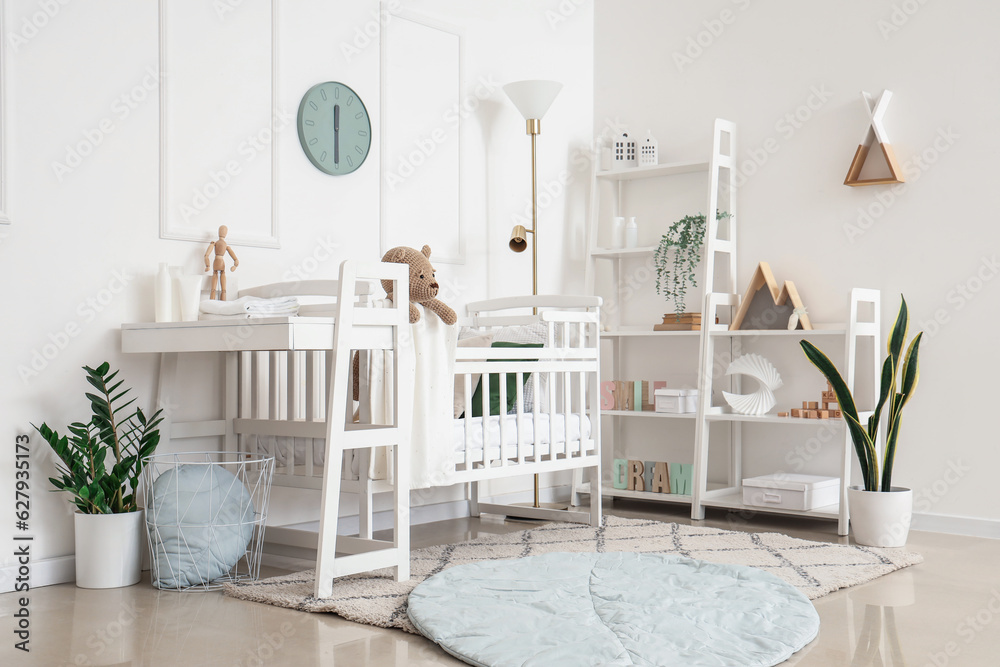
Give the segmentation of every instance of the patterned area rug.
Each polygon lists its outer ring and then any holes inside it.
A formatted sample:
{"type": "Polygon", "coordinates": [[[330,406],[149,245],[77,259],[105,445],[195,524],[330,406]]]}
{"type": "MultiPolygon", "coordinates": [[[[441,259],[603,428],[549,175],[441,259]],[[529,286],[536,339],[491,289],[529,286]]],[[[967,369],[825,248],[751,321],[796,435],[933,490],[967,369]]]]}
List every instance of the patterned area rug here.
{"type": "Polygon", "coordinates": [[[227,585],[224,589],[226,596],[311,612],[332,612],[350,620],[380,627],[397,628],[417,634],[406,614],[408,594],[419,582],[451,566],[478,561],[509,559],[553,552],[646,552],[671,553],[717,563],[745,565],[771,572],[799,589],[812,600],[837,590],[864,583],[899,569],[922,562],[921,555],[896,549],[883,549],[806,541],[775,533],[751,533],[608,516],[600,529],[578,524],[551,523],[527,530],[499,535],[484,535],[472,541],[414,550],[411,557],[411,580],[396,583],[387,569],[336,580],[331,598],[313,598],[314,576],[313,570],[246,583],[227,585]]]}

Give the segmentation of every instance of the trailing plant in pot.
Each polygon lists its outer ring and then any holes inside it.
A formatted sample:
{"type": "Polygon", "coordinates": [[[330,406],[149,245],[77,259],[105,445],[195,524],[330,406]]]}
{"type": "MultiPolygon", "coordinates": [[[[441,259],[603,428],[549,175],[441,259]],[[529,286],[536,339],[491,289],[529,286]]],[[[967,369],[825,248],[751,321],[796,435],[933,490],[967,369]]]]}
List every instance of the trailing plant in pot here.
{"type": "MultiPolygon", "coordinates": [[[[686,216],[672,224],[661,238],[660,242],[654,253],[654,262],[656,270],[656,291],[674,304],[674,310],[678,323],[683,315],[688,284],[697,288],[696,275],[696,268],[700,260],[706,229],[706,216],[702,214],[686,216]]],[[[717,221],[731,217],[730,213],[717,211],[717,221]]]]}
{"type": "Polygon", "coordinates": [[[88,383],[97,391],[85,393],[91,405],[91,416],[88,422],[75,422],[66,427],[70,435],[61,435],[44,423],[36,429],[58,457],[57,469],[58,477],[49,478],[56,490],[69,492],[78,511],[75,516],[77,585],[86,588],[101,588],[135,584],[139,578],[142,513],[138,508],[136,491],[144,459],[155,451],[160,439],[158,425],[162,422],[161,409],[147,417],[139,407],[129,410],[136,399],[125,397],[130,391],[105,362],[96,368],[84,367],[88,383]]]}
{"type": "Polygon", "coordinates": [[[801,340],[800,345],[808,358],[830,382],[837,397],[839,406],[852,438],[863,476],[864,486],[849,489],[852,528],[858,543],[870,546],[902,546],[906,541],[912,510],[912,490],[892,485],[892,473],[900,431],[902,410],[913,394],[919,379],[918,355],[923,332],[918,333],[907,346],[908,311],[905,299],[901,297],[901,306],[887,343],[887,357],[882,365],[878,401],[866,424],[862,424],[851,392],[838,370],[826,355],[808,341],[801,340]],[[885,445],[881,466],[878,457],[879,430],[882,417],[886,415],[885,445]]]}

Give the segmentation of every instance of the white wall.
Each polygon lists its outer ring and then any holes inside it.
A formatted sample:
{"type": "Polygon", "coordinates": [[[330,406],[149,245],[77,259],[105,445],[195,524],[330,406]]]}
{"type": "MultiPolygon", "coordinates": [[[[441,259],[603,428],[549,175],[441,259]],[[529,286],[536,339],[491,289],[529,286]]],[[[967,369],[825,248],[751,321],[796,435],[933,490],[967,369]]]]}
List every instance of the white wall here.
{"type": "MultiPolygon", "coordinates": [[[[0,361],[0,431],[10,453],[16,434],[32,434],[32,525],[36,560],[73,552],[71,507],[63,496],[48,492],[52,458],[29,424],[63,425],[87,414],[81,365],[109,360],[134,387],[142,405],[151,403],[157,361],[151,356],[123,356],[119,351],[121,323],[152,320],[152,276],[159,261],[200,271],[205,244],[158,239],[158,106],[156,90],[142,91],[143,83],[158,68],[156,1],[110,0],[101,3],[66,3],[15,45],[8,40],[10,108],[8,146],[12,226],[0,229],[0,274],[8,292],[0,361]],[[52,167],[107,116],[114,126],[79,166],[59,180],[52,167]],[[112,107],[121,95],[144,96],[123,118],[112,107]]],[[[434,16],[464,29],[466,41],[465,84],[473,98],[479,81],[492,82],[481,98],[471,99],[463,136],[463,209],[470,239],[465,266],[438,265],[446,300],[456,308],[476,298],[525,293],[530,289],[529,259],[511,256],[506,247],[512,213],[529,202],[529,142],[521,119],[497,85],[521,78],[552,77],[567,85],[550,111],[539,146],[540,182],[569,168],[571,149],[588,144],[592,122],[592,8],[583,7],[553,28],[545,11],[558,3],[426,0],[403,3],[403,8],[434,16]]],[[[368,163],[352,176],[332,180],[307,163],[292,128],[278,136],[281,250],[237,247],[241,264],[234,276],[245,286],[279,280],[295,270],[315,268],[312,277],[335,277],[340,261],[349,257],[378,257],[379,163],[377,139],[368,163]]],[[[280,2],[279,105],[294,112],[302,93],[313,83],[332,79],[347,82],[364,98],[376,121],[380,96],[378,40],[358,37],[378,21],[378,2],[295,0],[280,2]]],[[[544,212],[552,244],[539,281],[545,292],[577,286],[572,270],[582,262],[582,181],[578,180],[544,212]]],[[[181,370],[203,371],[192,391],[191,414],[203,410],[219,387],[211,358],[194,358],[181,370]]],[[[41,9],[33,0],[7,0],[8,31],[19,35],[41,9]]],[[[13,499],[13,455],[0,457],[0,495],[13,499]]],[[[272,496],[272,516],[290,518],[295,496],[285,491],[272,496]]],[[[415,499],[421,503],[456,497],[456,489],[415,499]]],[[[6,521],[0,529],[5,544],[13,531],[6,521]]]]}
{"type": "MultiPolygon", "coordinates": [[[[713,117],[728,118],[739,126],[741,234],[739,245],[740,276],[744,286],[758,261],[769,261],[779,280],[794,280],[814,321],[844,321],[847,291],[854,285],[883,290],[883,327],[891,327],[901,292],[906,296],[915,330],[924,330],[921,385],[905,413],[893,481],[914,488],[917,513],[1000,520],[994,484],[1000,460],[993,421],[997,363],[994,340],[1000,317],[997,247],[1000,236],[986,196],[995,189],[993,168],[1000,146],[1000,133],[994,118],[1000,99],[996,81],[1000,55],[994,39],[1000,6],[987,0],[806,3],[792,1],[718,0],[697,3],[648,0],[600,0],[595,7],[595,132],[617,117],[643,135],[648,127],[660,141],[661,162],[706,156],[713,117]],[[845,187],[842,183],[867,121],[858,91],[877,94],[887,87],[895,94],[884,123],[908,181],[905,186],[845,187]]],[[[762,450],[759,454],[781,467],[785,453],[762,450]]],[[[805,397],[784,390],[777,399],[791,405],[805,397]]],[[[636,204],[655,209],[655,194],[636,204]]],[[[699,189],[694,210],[704,211],[704,198],[699,189]]],[[[978,526],[1000,536],[996,524],[978,526]]]]}

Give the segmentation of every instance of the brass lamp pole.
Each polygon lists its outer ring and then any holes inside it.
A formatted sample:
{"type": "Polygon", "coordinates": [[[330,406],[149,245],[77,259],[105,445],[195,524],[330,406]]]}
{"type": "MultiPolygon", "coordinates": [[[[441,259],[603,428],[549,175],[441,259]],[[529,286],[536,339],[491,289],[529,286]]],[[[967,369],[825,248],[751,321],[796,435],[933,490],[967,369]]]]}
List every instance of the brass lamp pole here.
{"type": "MultiPolygon", "coordinates": [[[[542,80],[525,80],[504,85],[504,91],[518,109],[526,121],[526,132],[531,138],[531,195],[532,229],[527,229],[522,225],[517,225],[513,228],[509,244],[511,250],[518,253],[523,252],[527,247],[527,234],[533,234],[532,251],[532,294],[537,296],[537,251],[538,247],[536,145],[536,139],[541,130],[541,120],[562,87],[562,83],[542,80]]],[[[539,476],[536,472],[534,476],[534,508],[540,508],[539,476]]],[[[532,311],[537,315],[537,307],[532,311]]]]}

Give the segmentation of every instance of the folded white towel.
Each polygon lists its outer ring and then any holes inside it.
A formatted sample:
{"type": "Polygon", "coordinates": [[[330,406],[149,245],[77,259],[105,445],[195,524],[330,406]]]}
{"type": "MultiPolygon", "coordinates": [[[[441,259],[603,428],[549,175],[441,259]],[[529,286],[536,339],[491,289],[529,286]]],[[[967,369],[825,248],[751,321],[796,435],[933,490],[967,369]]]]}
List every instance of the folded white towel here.
{"type": "Polygon", "coordinates": [[[223,315],[208,313],[199,313],[199,320],[212,320],[237,322],[256,319],[292,317],[298,314],[294,311],[280,313],[246,313],[231,315],[223,315]]]}
{"type": "Polygon", "coordinates": [[[249,296],[230,301],[205,300],[200,303],[200,312],[205,314],[246,316],[248,314],[256,314],[268,316],[289,316],[297,314],[299,306],[298,300],[294,297],[281,297],[270,299],[249,296]]]}

